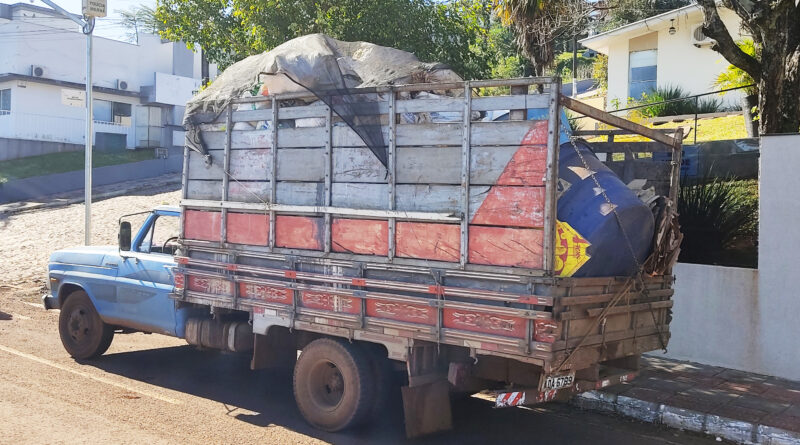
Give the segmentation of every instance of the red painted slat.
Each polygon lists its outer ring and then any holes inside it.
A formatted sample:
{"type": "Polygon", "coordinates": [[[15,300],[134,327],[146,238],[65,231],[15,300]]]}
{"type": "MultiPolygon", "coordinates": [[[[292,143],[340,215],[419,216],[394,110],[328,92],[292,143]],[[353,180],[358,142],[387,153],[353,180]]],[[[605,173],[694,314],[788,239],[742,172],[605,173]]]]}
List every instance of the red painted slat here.
{"type": "Polygon", "coordinates": [[[311,217],[280,215],[276,217],[275,232],[276,230],[276,246],[281,247],[316,250],[323,250],[323,232],[322,230],[323,218],[317,217],[311,217]]]}
{"type": "Polygon", "coordinates": [[[227,241],[231,243],[241,244],[258,245],[265,246],[269,244],[269,214],[257,214],[237,213],[229,212],[227,215],[227,241]]]}
{"type": "Polygon", "coordinates": [[[500,226],[533,227],[542,227],[544,222],[544,209],[545,187],[493,186],[475,214],[471,222],[473,224],[500,226]]]}
{"type": "Polygon", "coordinates": [[[499,178],[495,185],[522,186],[543,186],[545,182],[547,149],[546,145],[524,145],[519,147],[499,178]]]}
{"type": "Polygon", "coordinates": [[[446,261],[458,261],[460,253],[460,229],[458,225],[428,223],[396,222],[396,251],[398,257],[405,257],[446,261]]]}
{"type": "Polygon", "coordinates": [[[343,313],[356,314],[360,314],[361,302],[361,298],[343,296],[320,292],[303,290],[301,294],[301,300],[302,306],[312,309],[317,309],[343,313]]]}
{"type": "Polygon", "coordinates": [[[436,324],[436,309],[430,306],[397,302],[380,301],[371,299],[367,299],[366,304],[366,314],[370,317],[380,318],[412,323],[424,324],[432,326],[436,324]]]}
{"type": "Polygon", "coordinates": [[[187,239],[211,241],[220,241],[221,231],[221,212],[190,210],[184,210],[184,237],[187,239]]]}
{"type": "Polygon", "coordinates": [[[243,283],[239,283],[239,295],[243,298],[248,298],[261,300],[272,303],[280,303],[290,305],[292,304],[293,296],[293,292],[291,289],[250,283],[243,283]]]}
{"type": "Polygon", "coordinates": [[[334,218],[332,224],[332,250],[336,252],[341,252],[362,254],[379,255],[385,256],[388,255],[388,222],[377,220],[367,220],[334,218]]]}
{"type": "Polygon", "coordinates": [[[525,319],[518,317],[485,313],[467,310],[443,308],[443,323],[444,327],[507,337],[524,338],[526,331],[526,326],[525,319]]]}
{"type": "Polygon", "coordinates": [[[470,225],[469,230],[469,252],[468,259],[470,263],[477,264],[531,268],[542,268],[543,230],[535,229],[478,226],[470,225]]]}
{"type": "Polygon", "coordinates": [[[219,278],[209,278],[190,275],[188,278],[188,290],[207,293],[210,294],[232,296],[233,290],[233,282],[219,278]]]}

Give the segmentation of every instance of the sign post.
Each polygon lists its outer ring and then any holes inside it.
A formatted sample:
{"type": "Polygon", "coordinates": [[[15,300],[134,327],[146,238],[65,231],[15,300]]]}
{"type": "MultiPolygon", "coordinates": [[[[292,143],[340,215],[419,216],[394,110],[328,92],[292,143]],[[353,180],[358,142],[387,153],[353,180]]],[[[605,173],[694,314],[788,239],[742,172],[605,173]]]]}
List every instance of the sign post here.
{"type": "Polygon", "coordinates": [[[86,120],[85,151],[85,245],[91,245],[91,212],[92,190],[92,160],[93,134],[93,112],[92,89],[92,35],[96,17],[106,17],[107,0],[82,0],[82,7],[83,19],[66,11],[51,0],[41,0],[46,4],[62,15],[78,24],[86,36],[86,83],[85,98],[86,120]]]}

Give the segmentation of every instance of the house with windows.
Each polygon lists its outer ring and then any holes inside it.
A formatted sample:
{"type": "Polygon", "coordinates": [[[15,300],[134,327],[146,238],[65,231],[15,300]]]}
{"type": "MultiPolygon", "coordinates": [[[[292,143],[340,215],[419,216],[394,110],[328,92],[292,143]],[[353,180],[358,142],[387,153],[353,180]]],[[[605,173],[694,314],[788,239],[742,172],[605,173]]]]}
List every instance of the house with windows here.
{"type": "MultiPolygon", "coordinates": [[[[585,38],[579,42],[586,47],[608,56],[608,84],[606,106],[608,110],[627,106],[630,98],[637,99],[656,87],[679,86],[691,95],[715,91],[714,80],[729,64],[722,55],[710,49],[714,41],[703,34],[702,27],[704,19],[701,7],[694,3],[687,6],[585,38]]],[[[734,39],[739,40],[745,38],[739,17],[731,10],[720,8],[720,16],[734,39]]],[[[741,95],[734,92],[722,97],[728,105],[738,105],[741,95]]]]}
{"type": "MultiPolygon", "coordinates": [[[[85,84],[86,62],[85,37],[75,23],[49,9],[23,3],[0,5],[0,142],[0,160],[11,159],[60,151],[83,150],[85,143],[85,84]]],[[[140,33],[137,44],[93,36],[93,114],[94,126],[93,143],[96,150],[170,148],[182,147],[184,104],[201,85],[202,81],[216,76],[216,67],[204,62],[199,52],[190,51],[184,43],[163,41],[158,36],[140,33]]]]}

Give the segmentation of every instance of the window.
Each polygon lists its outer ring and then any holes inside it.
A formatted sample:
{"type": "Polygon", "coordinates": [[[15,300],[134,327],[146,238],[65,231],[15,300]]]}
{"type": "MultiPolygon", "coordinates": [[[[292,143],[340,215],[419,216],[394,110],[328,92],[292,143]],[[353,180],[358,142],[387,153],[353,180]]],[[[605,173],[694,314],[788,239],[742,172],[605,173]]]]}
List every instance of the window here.
{"type": "Polygon", "coordinates": [[[0,114],[6,114],[10,113],[11,109],[11,89],[4,89],[0,91],[0,114]]]}
{"type": "Polygon", "coordinates": [[[138,249],[140,252],[159,253],[166,253],[173,254],[176,247],[175,242],[180,232],[180,220],[178,217],[162,215],[158,217],[153,222],[147,234],[142,241],[138,249]]]}
{"type": "Polygon", "coordinates": [[[636,51],[630,53],[629,64],[630,68],[629,77],[629,92],[628,96],[635,99],[640,99],[644,93],[649,93],[657,87],[657,50],[646,50],[644,51],[636,51]]]}
{"type": "Polygon", "coordinates": [[[124,126],[131,126],[131,115],[132,108],[131,104],[122,103],[104,100],[94,100],[93,109],[93,120],[100,122],[104,122],[118,124],[124,126]]]}

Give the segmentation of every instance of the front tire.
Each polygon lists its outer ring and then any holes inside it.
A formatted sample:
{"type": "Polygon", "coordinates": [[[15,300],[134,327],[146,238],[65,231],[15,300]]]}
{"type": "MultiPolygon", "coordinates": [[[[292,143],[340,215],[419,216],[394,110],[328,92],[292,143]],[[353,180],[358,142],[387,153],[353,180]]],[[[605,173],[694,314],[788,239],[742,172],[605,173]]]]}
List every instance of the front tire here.
{"type": "Polygon", "coordinates": [[[109,347],[113,339],[113,328],[103,322],[87,294],[83,291],[76,291],[69,295],[62,307],[59,316],[59,332],[63,346],[70,355],[77,359],[90,359],[103,354],[109,347]]]}
{"type": "Polygon", "coordinates": [[[367,354],[359,347],[344,341],[322,338],[312,342],[305,347],[297,361],[294,372],[293,384],[296,403],[302,415],[312,426],[325,431],[333,432],[357,425],[367,419],[375,392],[373,374],[367,354]]]}

